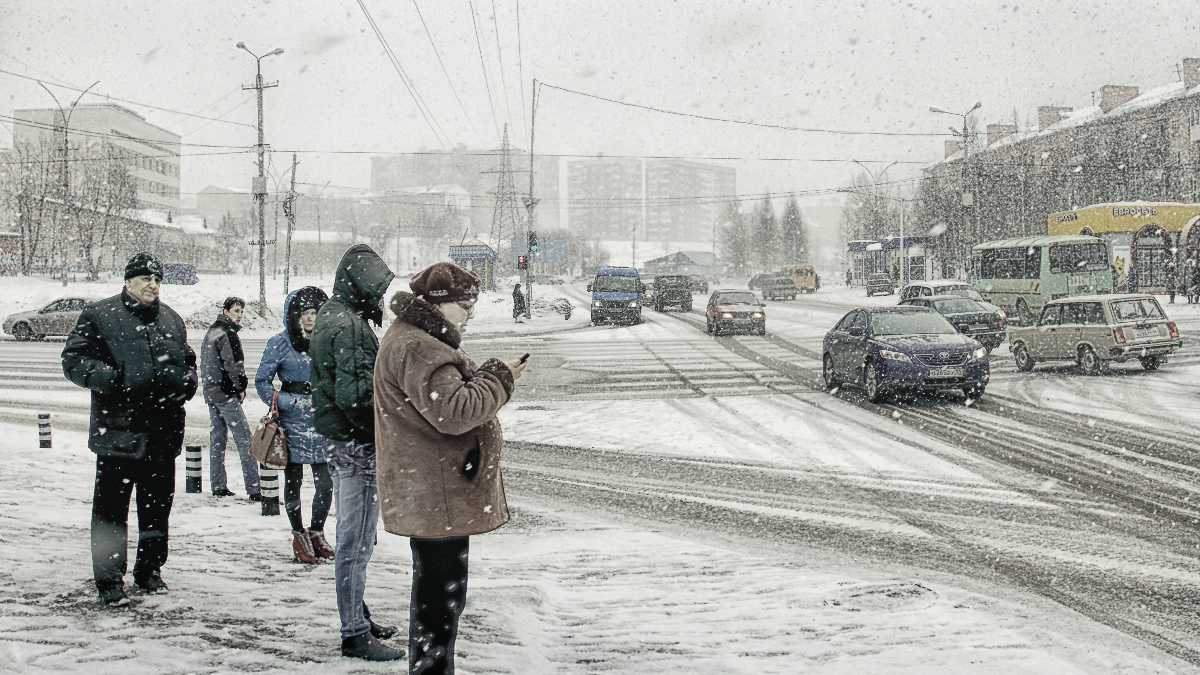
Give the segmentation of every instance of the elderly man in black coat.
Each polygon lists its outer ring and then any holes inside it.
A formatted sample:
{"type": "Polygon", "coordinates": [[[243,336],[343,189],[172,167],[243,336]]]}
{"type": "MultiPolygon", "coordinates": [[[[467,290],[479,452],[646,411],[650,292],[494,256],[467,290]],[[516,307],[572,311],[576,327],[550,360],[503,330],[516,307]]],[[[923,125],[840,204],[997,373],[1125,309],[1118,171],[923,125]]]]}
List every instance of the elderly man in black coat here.
{"type": "Polygon", "coordinates": [[[151,254],[141,252],[129,260],[125,272],[125,286],[120,294],[88,305],[68,338],[62,353],[63,373],[73,382],[92,391],[89,447],[97,456],[91,526],[91,544],[94,580],[102,601],[111,607],[130,604],[125,589],[128,509],[132,491],[136,486],[139,538],[133,581],[144,593],[162,593],[168,590],[159,573],[168,555],[168,521],[174,495],[175,459],[182,450],[185,416],[184,405],[197,391],[196,355],[186,342],[186,327],[178,314],[158,300],[164,265],[151,254]]]}

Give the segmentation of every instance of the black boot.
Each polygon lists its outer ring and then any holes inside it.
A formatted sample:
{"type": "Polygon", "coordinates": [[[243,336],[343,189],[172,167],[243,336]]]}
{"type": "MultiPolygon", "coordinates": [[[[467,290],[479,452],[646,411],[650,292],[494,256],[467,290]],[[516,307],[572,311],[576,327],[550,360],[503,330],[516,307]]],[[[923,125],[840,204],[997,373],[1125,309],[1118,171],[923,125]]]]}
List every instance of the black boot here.
{"type": "Polygon", "coordinates": [[[376,623],[368,618],[370,626],[370,634],[379,640],[385,640],[394,637],[398,632],[398,628],[394,626],[384,626],[376,623]]]}
{"type": "Polygon", "coordinates": [[[341,651],[344,657],[358,658],[369,661],[394,661],[402,659],[407,655],[403,649],[397,649],[380,642],[369,632],[354,637],[343,639],[341,651]]]}

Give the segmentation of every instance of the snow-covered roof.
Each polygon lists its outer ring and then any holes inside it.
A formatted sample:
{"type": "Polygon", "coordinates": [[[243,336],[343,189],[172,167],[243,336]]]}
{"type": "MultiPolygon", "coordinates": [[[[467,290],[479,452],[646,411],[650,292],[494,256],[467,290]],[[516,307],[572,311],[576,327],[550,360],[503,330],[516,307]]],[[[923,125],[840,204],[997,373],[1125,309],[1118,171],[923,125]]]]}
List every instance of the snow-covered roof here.
{"type": "Polygon", "coordinates": [[[158,227],[180,230],[189,234],[216,234],[215,229],[205,227],[205,219],[199,216],[185,215],[176,215],[168,211],[152,209],[145,209],[131,212],[130,218],[158,227]]]}
{"type": "MultiPolygon", "coordinates": [[[[1111,109],[1108,113],[1104,113],[1100,104],[1074,110],[1059,121],[1043,129],[1010,134],[974,153],[976,154],[1022,142],[1030,138],[1052,134],[1069,129],[1080,127],[1100,119],[1111,119],[1128,113],[1153,107],[1171,99],[1200,95],[1200,85],[1186,90],[1182,82],[1177,81],[1147,91],[1111,109]]],[[[949,156],[931,163],[931,167],[940,164],[947,163],[962,159],[964,150],[961,150],[949,156]]]]}

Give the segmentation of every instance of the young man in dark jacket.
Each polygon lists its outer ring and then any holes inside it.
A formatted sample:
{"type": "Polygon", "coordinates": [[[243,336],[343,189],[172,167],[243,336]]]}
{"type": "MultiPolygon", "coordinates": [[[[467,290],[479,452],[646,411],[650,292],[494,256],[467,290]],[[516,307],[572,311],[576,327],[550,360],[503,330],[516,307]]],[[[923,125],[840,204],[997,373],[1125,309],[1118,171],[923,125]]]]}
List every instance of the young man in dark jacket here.
{"type": "Polygon", "coordinates": [[[222,310],[206,334],[201,351],[201,373],[204,400],[208,406],[210,421],[210,486],[214,497],[235,496],[228,488],[225,458],[228,435],[232,432],[239,455],[246,492],[252,501],[261,500],[258,463],[249,453],[249,446],[253,435],[242,407],[248,382],[244,366],[244,354],[238,334],[245,304],[241,298],[229,297],[224,301],[222,310]]]}
{"type": "Polygon", "coordinates": [[[91,547],[95,583],[102,601],[111,606],[129,605],[122,578],[126,572],[127,524],[131,491],[137,489],[139,541],[133,573],[136,585],[147,594],[167,592],[159,572],[168,555],[168,523],[175,485],[175,459],[182,450],[185,416],[184,405],[197,390],[196,356],[186,341],[186,327],[178,314],[158,300],[164,265],[151,254],[138,253],[126,264],[124,289],[120,294],[87,306],[68,337],[62,353],[63,372],[73,383],[91,390],[90,449],[98,456],[91,520],[91,547]]]}
{"type": "Polygon", "coordinates": [[[374,661],[389,661],[402,659],[406,653],[378,641],[396,635],[396,628],[373,623],[364,600],[366,567],[372,555],[379,516],[379,504],[377,496],[373,376],[378,340],[370,324],[381,325],[382,318],[381,301],[394,276],[383,260],[367,245],[354,245],[344,255],[335,274],[332,297],[319,308],[310,342],[312,397],[315,430],[328,439],[328,463],[334,484],[336,509],[335,586],[341,623],[342,655],[374,661]]]}

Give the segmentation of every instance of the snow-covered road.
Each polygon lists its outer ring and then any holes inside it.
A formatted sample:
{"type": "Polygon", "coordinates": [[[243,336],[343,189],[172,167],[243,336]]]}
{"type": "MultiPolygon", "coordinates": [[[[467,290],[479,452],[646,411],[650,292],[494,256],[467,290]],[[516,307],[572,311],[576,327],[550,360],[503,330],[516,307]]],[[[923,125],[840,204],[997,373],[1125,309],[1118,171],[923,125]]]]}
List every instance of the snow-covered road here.
{"type": "MultiPolygon", "coordinates": [[[[502,320],[506,304],[485,302],[464,346],[475,358],[531,353],[531,367],[501,418],[508,441],[504,466],[514,523],[472,541],[472,587],[460,645],[462,672],[954,672],[1186,672],[1200,662],[1198,470],[1194,437],[1200,307],[1168,306],[1184,335],[1186,349],[1158,373],[1117,366],[1110,375],[1089,379],[1063,367],[1017,374],[1004,346],[993,354],[993,383],[980,401],[933,397],[873,406],[849,388],[832,397],[819,386],[821,337],[839,316],[858,304],[891,304],[895,298],[863,298],[855,290],[833,289],[768,306],[768,336],[711,338],[698,315],[646,313],[642,326],[594,327],[544,318],[512,328],[502,320]]],[[[108,615],[91,600],[86,534],[92,458],[83,447],[88,395],[61,379],[57,344],[0,342],[0,445],[11,459],[10,479],[0,481],[0,551],[0,671],[41,672],[86,667],[97,672],[227,672],[247,669],[298,672],[378,672],[337,657],[330,570],[290,564],[284,527],[248,505],[183,494],[181,469],[168,578],[172,595],[145,600],[130,614],[108,615]],[[55,452],[33,452],[35,411],[55,412],[55,452]]],[[[399,624],[407,613],[408,553],[404,539],[383,535],[374,562],[368,597],[399,624]]],[[[189,403],[188,443],[207,445],[207,418],[201,402],[189,403]]],[[[245,342],[249,370],[255,367],[263,342],[255,335],[245,342]]],[[[583,305],[583,288],[568,286],[559,292],[583,305]]]]}

